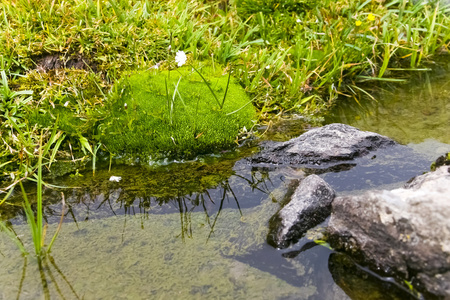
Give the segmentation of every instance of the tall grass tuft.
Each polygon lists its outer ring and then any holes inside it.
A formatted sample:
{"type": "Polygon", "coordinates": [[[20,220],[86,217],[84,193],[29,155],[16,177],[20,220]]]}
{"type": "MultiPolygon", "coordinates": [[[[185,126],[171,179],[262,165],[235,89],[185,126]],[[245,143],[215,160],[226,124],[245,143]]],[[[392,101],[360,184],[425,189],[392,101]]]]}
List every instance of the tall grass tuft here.
{"type": "MultiPolygon", "coordinates": [[[[33,209],[21,180],[19,183],[24,201],[23,206],[27,219],[34,247],[36,257],[39,259],[43,258],[45,254],[50,252],[54,242],[60,231],[63,219],[64,211],[64,197],[63,200],[63,204],[62,215],[60,223],[50,242],[46,248],[45,245],[45,240],[47,229],[47,224],[43,226],[43,207],[42,188],[43,184],[42,173],[42,168],[43,164],[42,160],[43,156],[42,139],[41,140],[38,157],[37,175],[35,179],[37,186],[37,207],[35,213],[33,209]]],[[[7,226],[2,222],[0,225],[3,229],[17,245],[23,254],[28,254],[23,243],[11,228],[7,226]]]]}
{"type": "MultiPolygon", "coordinates": [[[[21,189],[23,200],[23,207],[27,218],[27,222],[29,226],[34,248],[35,255],[39,259],[43,258],[45,254],[50,252],[54,242],[60,231],[64,214],[64,195],[63,200],[62,214],[60,223],[49,244],[45,248],[45,240],[47,229],[47,224],[43,225],[43,195],[42,188],[44,184],[43,179],[42,169],[44,165],[43,158],[45,154],[49,151],[51,143],[44,147],[42,146],[43,133],[41,133],[41,137],[39,141],[38,153],[37,172],[33,177],[29,177],[28,179],[37,183],[36,212],[34,211],[21,180],[17,182],[21,189]]],[[[23,243],[15,233],[13,229],[2,222],[0,222],[0,226],[16,244],[24,255],[28,253],[23,243]]],[[[54,154],[58,149],[59,145],[61,142],[61,136],[59,139],[55,139],[56,133],[55,129],[50,140],[57,145],[52,149],[54,154]]],[[[6,200],[13,190],[14,186],[13,185],[4,200],[6,200]]],[[[51,164],[51,159],[47,164],[51,164]]]]}

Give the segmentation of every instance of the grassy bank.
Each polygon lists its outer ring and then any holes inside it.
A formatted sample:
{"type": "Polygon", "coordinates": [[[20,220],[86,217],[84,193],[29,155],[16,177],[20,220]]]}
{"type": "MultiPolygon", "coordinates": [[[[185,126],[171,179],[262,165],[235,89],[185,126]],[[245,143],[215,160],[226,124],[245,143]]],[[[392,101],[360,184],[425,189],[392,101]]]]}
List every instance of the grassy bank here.
{"type": "Polygon", "coordinates": [[[161,70],[169,68],[167,63],[179,50],[186,51],[189,62],[221,65],[236,78],[251,98],[261,121],[289,112],[313,114],[326,110],[342,94],[352,102],[365,92],[360,83],[375,80],[398,80],[396,72],[417,69],[434,55],[447,52],[450,39],[448,8],[436,2],[383,1],[313,0],[286,0],[274,1],[252,0],[219,1],[207,0],[160,1],[130,0],[82,0],[54,1],[2,0],[0,7],[0,69],[5,71],[8,88],[2,83],[0,175],[13,179],[13,183],[35,172],[40,136],[50,146],[42,162],[47,168],[53,159],[75,161],[91,156],[99,148],[105,150],[96,135],[100,123],[99,112],[106,106],[111,88],[125,72],[146,70],[158,65],[161,70]],[[34,121],[46,112],[53,116],[53,122],[44,125],[34,121]],[[68,110],[67,120],[54,112],[68,110]],[[13,91],[30,91],[20,96],[13,91]]]}

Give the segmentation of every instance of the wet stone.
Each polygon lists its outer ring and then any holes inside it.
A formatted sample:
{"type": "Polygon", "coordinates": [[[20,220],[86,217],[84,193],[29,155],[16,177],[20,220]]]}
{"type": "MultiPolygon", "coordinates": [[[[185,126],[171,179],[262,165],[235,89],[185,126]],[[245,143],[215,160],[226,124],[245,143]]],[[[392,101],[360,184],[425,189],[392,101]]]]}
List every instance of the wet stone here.
{"type": "Polygon", "coordinates": [[[434,297],[450,299],[450,220],[450,166],[443,166],[435,171],[417,177],[404,188],[390,190],[370,191],[358,196],[338,197],[333,201],[331,218],[329,222],[330,244],[337,249],[342,250],[376,269],[380,269],[386,273],[396,275],[414,283],[418,289],[434,297]]]}
{"type": "Polygon", "coordinates": [[[263,144],[263,150],[249,159],[252,165],[258,165],[271,164],[285,166],[299,166],[324,168],[333,166],[338,164],[347,163],[355,158],[369,154],[370,152],[382,147],[396,144],[396,142],[389,138],[372,132],[362,131],[356,128],[343,124],[335,123],[311,130],[303,134],[298,137],[285,142],[267,142],[263,144]]]}
{"type": "Polygon", "coordinates": [[[316,175],[310,175],[301,181],[299,185],[291,197],[290,201],[269,220],[269,233],[267,239],[268,243],[277,248],[287,248],[290,244],[298,241],[304,234],[309,229],[319,224],[324,221],[331,211],[331,203],[335,196],[335,192],[326,182],[316,175]]]}

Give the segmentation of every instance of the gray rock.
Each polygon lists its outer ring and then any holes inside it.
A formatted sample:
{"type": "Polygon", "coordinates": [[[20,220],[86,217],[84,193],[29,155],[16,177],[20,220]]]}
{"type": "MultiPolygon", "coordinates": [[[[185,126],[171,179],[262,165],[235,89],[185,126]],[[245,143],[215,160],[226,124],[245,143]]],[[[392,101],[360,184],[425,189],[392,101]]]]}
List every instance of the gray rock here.
{"type": "MultiPolygon", "coordinates": [[[[414,178],[404,186],[407,189],[412,189],[416,190],[421,188],[423,185],[427,185],[441,183],[445,184],[447,179],[449,179],[450,174],[448,174],[450,169],[450,167],[448,166],[442,166],[435,171],[433,172],[429,172],[414,178]]],[[[450,191],[450,187],[446,187],[449,188],[450,191]]]]}
{"type": "Polygon", "coordinates": [[[359,196],[339,197],[334,200],[332,206],[332,212],[329,224],[330,243],[337,249],[343,250],[368,263],[375,268],[379,268],[387,273],[391,273],[413,281],[420,290],[441,298],[450,299],[450,167],[445,166],[440,168],[435,172],[425,174],[416,178],[404,188],[397,189],[390,191],[371,191],[359,196]]]}
{"type": "Polygon", "coordinates": [[[268,142],[263,146],[263,150],[249,160],[254,164],[298,165],[303,165],[308,167],[312,167],[333,165],[344,162],[366,154],[383,146],[394,145],[394,141],[384,136],[375,133],[363,131],[347,125],[335,123],[311,130],[303,134],[298,137],[285,142],[268,142]]]}
{"type": "Polygon", "coordinates": [[[290,202],[286,205],[271,218],[269,222],[269,231],[267,239],[268,243],[277,248],[286,248],[291,243],[297,242],[306,231],[324,221],[329,215],[331,211],[331,203],[335,196],[335,192],[326,182],[316,175],[310,175],[301,181],[299,185],[291,197],[290,202]]]}

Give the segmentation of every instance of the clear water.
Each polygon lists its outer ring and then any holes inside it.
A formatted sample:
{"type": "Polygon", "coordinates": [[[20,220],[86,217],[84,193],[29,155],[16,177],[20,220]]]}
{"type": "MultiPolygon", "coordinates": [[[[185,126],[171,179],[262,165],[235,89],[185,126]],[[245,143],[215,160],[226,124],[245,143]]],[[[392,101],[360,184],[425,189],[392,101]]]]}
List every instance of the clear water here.
{"type": "MultiPolygon", "coordinates": [[[[256,149],[242,149],[215,157],[207,157],[196,161],[158,166],[113,166],[110,172],[105,167],[93,176],[91,172],[59,178],[51,183],[68,188],[45,190],[45,214],[50,235],[55,231],[62,212],[62,194],[66,203],[64,224],[50,256],[40,267],[31,255],[25,259],[6,235],[0,233],[0,299],[288,299],[415,299],[391,278],[382,278],[354,263],[348,257],[313,242],[321,238],[326,222],[309,231],[298,243],[285,250],[274,249],[266,243],[267,221],[279,208],[285,194],[294,187],[296,181],[311,173],[318,173],[340,194],[359,193],[367,189],[400,187],[412,177],[427,171],[432,161],[450,149],[450,104],[449,75],[430,78],[422,75],[416,83],[374,93],[378,102],[368,99],[359,99],[361,106],[344,99],[326,122],[343,122],[362,129],[378,132],[399,141],[401,145],[381,150],[346,165],[345,171],[321,173],[314,170],[286,168],[253,168],[244,159],[256,149]],[[111,175],[123,177],[119,183],[108,181],[111,175]]],[[[8,206],[1,206],[1,218],[9,222],[31,251],[32,247],[20,202],[13,199],[8,206]]],[[[281,125],[271,132],[273,139],[281,140],[303,132],[309,126],[297,120],[294,126],[281,125]]],[[[33,199],[33,187],[26,187],[33,199]]]]}
{"type": "Polygon", "coordinates": [[[372,87],[367,90],[375,99],[364,97],[358,104],[351,98],[341,98],[340,104],[333,109],[327,119],[327,123],[339,122],[348,124],[364,130],[373,131],[390,137],[402,144],[411,144],[413,148],[420,144],[434,143],[438,142],[446,144],[450,144],[450,76],[446,70],[442,70],[440,73],[431,75],[427,73],[418,73],[411,82],[407,84],[385,85],[381,87],[372,87]]]}

